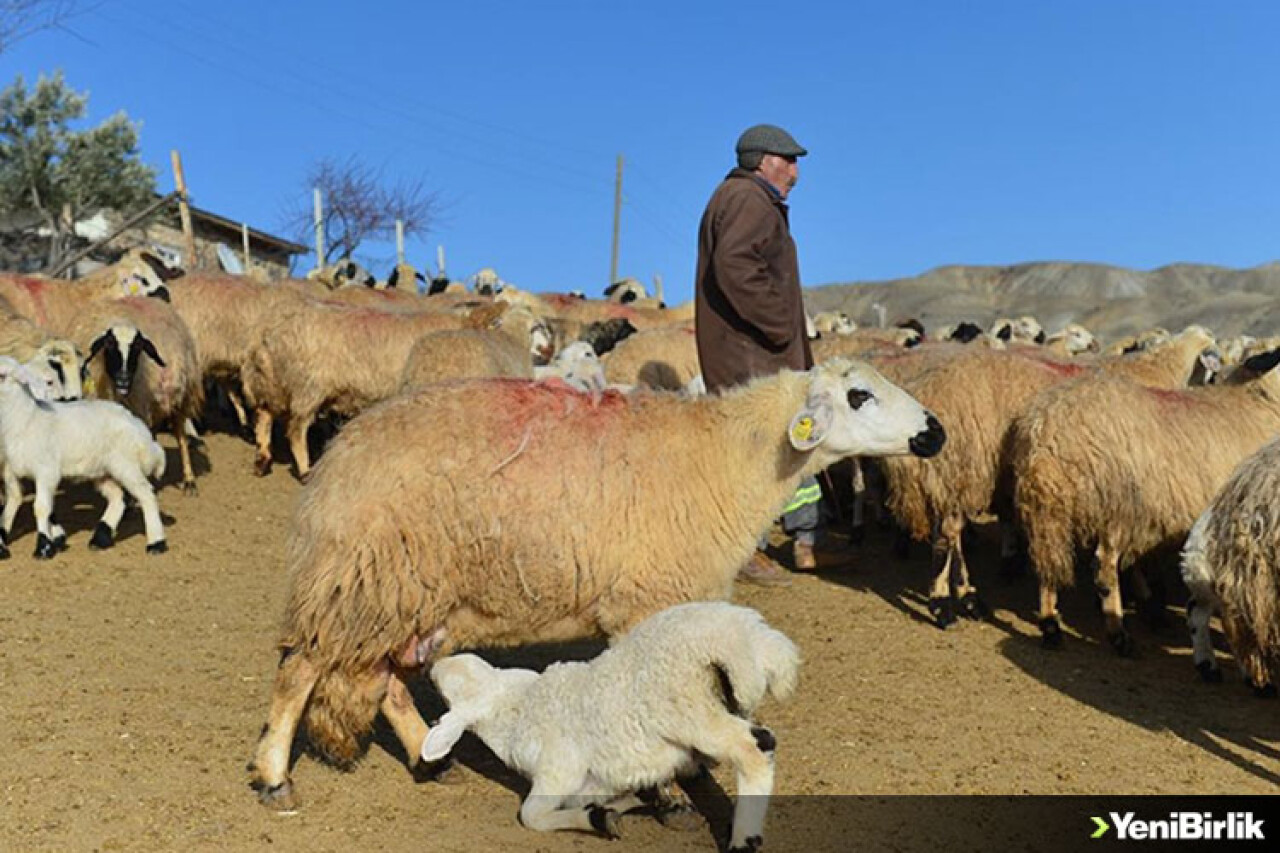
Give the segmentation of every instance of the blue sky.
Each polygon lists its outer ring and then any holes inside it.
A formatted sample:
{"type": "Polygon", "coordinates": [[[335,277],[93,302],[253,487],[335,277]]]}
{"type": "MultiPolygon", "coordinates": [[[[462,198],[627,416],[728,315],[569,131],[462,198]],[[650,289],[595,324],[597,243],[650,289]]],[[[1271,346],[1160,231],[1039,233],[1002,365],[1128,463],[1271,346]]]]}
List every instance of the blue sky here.
{"type": "MultiPolygon", "coordinates": [[[[672,302],[691,296],[697,223],[706,199],[732,163],[737,133],[757,121],[781,124],[810,150],[790,201],[805,286],[914,275],[941,264],[1081,259],[1146,269],[1180,261],[1251,267],[1280,257],[1280,56],[1274,48],[1280,3],[1182,0],[1075,0],[1071,2],[557,2],[193,2],[189,0],[107,0],[93,4],[64,31],[39,32],[0,54],[0,84],[62,68],[71,87],[89,91],[91,122],[121,110],[142,123],[142,153],[170,190],[169,149],[179,149],[195,204],[265,230],[278,232],[284,208],[307,196],[304,173],[319,158],[357,156],[394,179],[423,177],[444,203],[434,234],[409,244],[409,261],[427,267],[442,243],[454,278],[490,265],[512,283],[537,290],[578,288],[597,295],[608,281],[616,156],[626,158],[619,273],[647,280],[660,273],[672,302]]],[[[371,245],[370,254],[389,263],[392,247],[371,245]]]]}

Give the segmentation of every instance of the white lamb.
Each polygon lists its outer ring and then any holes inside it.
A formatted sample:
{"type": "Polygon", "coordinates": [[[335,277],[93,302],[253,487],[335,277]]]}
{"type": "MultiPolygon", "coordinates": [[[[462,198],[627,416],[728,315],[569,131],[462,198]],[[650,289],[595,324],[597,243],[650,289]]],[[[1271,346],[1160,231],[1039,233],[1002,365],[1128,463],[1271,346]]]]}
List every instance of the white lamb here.
{"type": "Polygon", "coordinates": [[[737,771],[737,798],[729,851],[754,851],[760,847],[767,802],[773,786],[775,739],[769,729],[754,724],[750,717],[766,694],[782,700],[794,690],[799,662],[798,649],[785,635],[767,626],[757,611],[723,602],[697,602],[673,606],[646,619],[593,661],[554,664],[541,673],[523,669],[496,669],[474,654],[453,655],[434,664],[430,675],[451,708],[422,743],[421,758],[432,762],[444,759],[465,730],[471,730],[505,763],[531,778],[532,787],[520,810],[521,823],[534,830],[578,829],[618,837],[619,814],[644,804],[636,793],[695,771],[700,759],[727,762],[737,771]]]}
{"type": "Polygon", "coordinates": [[[96,400],[47,402],[48,386],[47,379],[9,357],[0,357],[0,445],[5,463],[5,501],[0,538],[0,557],[8,555],[9,534],[22,499],[21,479],[32,479],[36,485],[34,507],[38,532],[35,558],[52,558],[65,544],[65,533],[51,520],[53,497],[62,479],[91,480],[108,502],[89,546],[104,549],[113,543],[115,531],[125,509],[124,494],[126,490],[143,509],[148,553],[161,553],[167,550],[158,504],[148,477],[158,477],[164,472],[165,456],[146,425],[118,403],[96,400]]]}

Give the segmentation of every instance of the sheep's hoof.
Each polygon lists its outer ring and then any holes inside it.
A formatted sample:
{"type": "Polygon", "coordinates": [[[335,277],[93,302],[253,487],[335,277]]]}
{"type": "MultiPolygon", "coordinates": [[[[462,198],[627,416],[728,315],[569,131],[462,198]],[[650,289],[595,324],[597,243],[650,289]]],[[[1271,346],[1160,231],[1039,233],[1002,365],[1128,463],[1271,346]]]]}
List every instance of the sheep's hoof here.
{"type": "Polygon", "coordinates": [[[67,538],[64,532],[64,534],[57,536],[52,539],[52,544],[57,553],[68,550],[67,538]]]}
{"type": "Polygon", "coordinates": [[[762,837],[758,835],[747,837],[742,846],[735,846],[728,848],[728,853],[757,853],[760,849],[762,845],[762,837]]]}
{"type": "Polygon", "coordinates": [[[114,533],[110,527],[104,522],[99,522],[95,528],[93,535],[89,543],[89,547],[94,550],[104,550],[113,546],[114,542],[114,533]]]}
{"type": "Polygon", "coordinates": [[[465,776],[460,765],[452,756],[436,761],[429,762],[420,760],[410,766],[410,772],[416,782],[430,782],[447,785],[455,785],[465,781],[465,776]]]}
{"type": "Polygon", "coordinates": [[[152,543],[147,544],[146,549],[146,553],[151,554],[162,554],[168,552],[168,547],[166,541],[162,539],[152,543]]]}
{"type": "Polygon", "coordinates": [[[1221,683],[1223,680],[1223,675],[1221,669],[1217,667],[1210,661],[1202,661],[1196,664],[1197,669],[1203,682],[1208,683],[1221,683]]]}
{"type": "Polygon", "coordinates": [[[1260,699],[1274,699],[1278,696],[1276,684],[1269,683],[1261,686],[1253,686],[1253,690],[1254,696],[1260,699]]]}
{"type": "Polygon", "coordinates": [[[272,462],[270,458],[263,458],[259,457],[255,458],[253,468],[255,476],[264,477],[270,473],[272,468],[272,462]]]}
{"type": "Polygon", "coordinates": [[[1128,658],[1134,657],[1136,652],[1136,646],[1130,634],[1124,630],[1108,635],[1108,640],[1118,655],[1128,658]]]}
{"type": "Polygon", "coordinates": [[[928,600],[928,611],[938,627],[945,630],[957,621],[953,600],[949,598],[935,597],[928,600]]]}
{"type": "Polygon", "coordinates": [[[282,813],[292,813],[298,809],[299,803],[290,780],[287,780],[277,785],[260,787],[258,791],[259,802],[263,805],[282,813]]]}
{"type": "Polygon", "coordinates": [[[592,828],[603,836],[612,839],[617,839],[621,837],[619,812],[595,804],[589,808],[589,818],[592,828]]]}
{"type": "Polygon", "coordinates": [[[1059,622],[1056,617],[1047,617],[1040,620],[1039,627],[1042,633],[1041,643],[1043,648],[1050,649],[1060,649],[1063,644],[1063,633],[1059,622]]]}
{"type": "Polygon", "coordinates": [[[33,556],[37,559],[51,559],[59,552],[54,542],[42,533],[38,533],[37,544],[33,556]]]}
{"type": "Polygon", "coordinates": [[[188,481],[184,480],[181,485],[182,493],[187,496],[196,496],[198,493],[198,488],[195,481],[188,481]]]}
{"type": "Polygon", "coordinates": [[[701,815],[690,803],[682,803],[669,806],[659,806],[656,815],[659,822],[666,828],[684,832],[701,830],[706,823],[701,815]]]}
{"type": "Polygon", "coordinates": [[[979,621],[985,619],[989,614],[989,610],[983,601],[979,598],[975,592],[968,592],[960,600],[960,615],[969,619],[979,621]]]}

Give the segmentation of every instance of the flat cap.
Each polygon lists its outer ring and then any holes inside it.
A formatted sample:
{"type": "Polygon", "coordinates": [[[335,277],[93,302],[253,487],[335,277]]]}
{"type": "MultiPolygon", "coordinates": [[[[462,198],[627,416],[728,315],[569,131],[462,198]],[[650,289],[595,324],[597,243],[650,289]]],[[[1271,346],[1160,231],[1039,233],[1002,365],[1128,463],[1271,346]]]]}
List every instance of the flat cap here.
{"type": "Polygon", "coordinates": [[[767,124],[760,124],[751,127],[742,133],[736,144],[736,153],[740,155],[753,153],[800,157],[808,153],[788,132],[778,126],[767,124]]]}

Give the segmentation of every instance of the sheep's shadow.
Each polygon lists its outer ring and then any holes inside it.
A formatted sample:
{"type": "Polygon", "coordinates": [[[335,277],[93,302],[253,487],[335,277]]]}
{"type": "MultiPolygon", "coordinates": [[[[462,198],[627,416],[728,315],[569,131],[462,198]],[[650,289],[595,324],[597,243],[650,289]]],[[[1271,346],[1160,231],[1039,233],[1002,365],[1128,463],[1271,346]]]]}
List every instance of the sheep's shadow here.
{"type": "MultiPolygon", "coordinates": [[[[555,663],[565,661],[588,661],[599,655],[608,645],[603,639],[589,639],[562,643],[538,644],[514,648],[472,650],[495,667],[531,669],[540,672],[555,663]]],[[[478,738],[468,731],[459,741],[451,753],[453,761],[463,768],[503,787],[515,795],[514,811],[518,813],[520,805],[531,789],[530,781],[507,766],[478,738]]],[[[719,850],[727,850],[734,803],[710,773],[678,780],[711,832],[719,850]]],[[[420,713],[433,726],[447,710],[447,706],[424,671],[408,686],[420,713]]],[[[372,742],[407,767],[409,763],[402,744],[387,722],[379,717],[372,734],[372,742]]],[[[413,773],[415,782],[429,784],[450,784],[458,770],[447,771],[442,775],[420,768],[413,773]]],[[[656,809],[646,808],[627,813],[630,819],[656,818],[656,809]]]]}
{"type": "MultiPolygon", "coordinates": [[[[59,487],[53,503],[53,518],[66,530],[70,548],[82,544],[87,548],[87,542],[80,542],[81,534],[92,534],[106,507],[106,500],[90,483],[64,482],[59,487]]],[[[33,506],[34,492],[29,483],[24,483],[22,507],[18,510],[9,539],[10,545],[28,536],[34,537],[36,526],[33,506]]],[[[136,536],[145,537],[145,529],[141,512],[132,500],[126,496],[127,507],[115,534],[115,546],[136,536]]],[[[167,529],[176,523],[176,519],[161,510],[161,519],[167,529]]]]}

